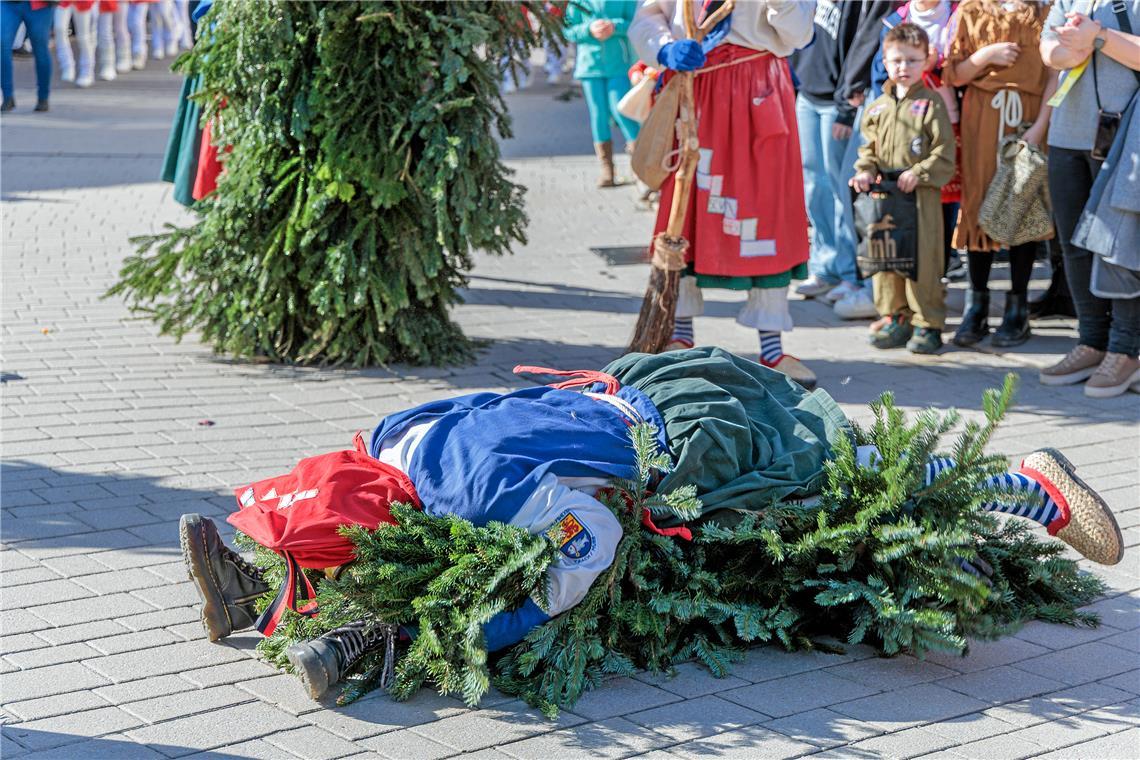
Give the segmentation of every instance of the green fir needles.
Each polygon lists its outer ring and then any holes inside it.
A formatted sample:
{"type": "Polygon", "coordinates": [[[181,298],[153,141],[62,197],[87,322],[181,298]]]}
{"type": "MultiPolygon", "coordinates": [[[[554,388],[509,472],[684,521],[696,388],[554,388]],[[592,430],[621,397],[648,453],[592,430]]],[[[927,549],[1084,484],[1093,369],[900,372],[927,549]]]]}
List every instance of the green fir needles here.
{"type": "Polygon", "coordinates": [[[394,361],[440,364],[468,359],[472,346],[448,315],[477,250],[500,254],[524,239],[523,191],[500,161],[496,135],[510,136],[510,123],[499,90],[502,62],[527,57],[532,46],[556,35],[556,24],[542,2],[306,2],[283,0],[246,0],[216,4],[205,18],[196,48],[178,61],[177,69],[203,79],[198,96],[225,161],[215,194],[196,204],[197,222],[137,240],[140,250],[127,259],[112,293],[124,296],[132,309],[152,315],[163,332],[179,337],[195,329],[220,352],[275,361],[362,366],[394,361]],[[541,25],[536,34],[527,23],[523,8],[541,25]]]}
{"type": "MultiPolygon", "coordinates": [[[[698,503],[691,487],[668,494],[650,493],[653,471],[669,465],[647,425],[631,431],[641,470],[635,480],[618,482],[601,497],[622,523],[623,535],[613,562],[578,605],[530,632],[522,642],[494,657],[489,671],[480,628],[497,611],[516,607],[530,595],[541,600],[543,574],[553,555],[552,542],[497,523],[479,529],[458,518],[429,518],[406,506],[395,509],[399,525],[350,532],[359,556],[340,580],[321,584],[321,614],[313,621],[292,614],[262,648],[277,663],[286,644],[360,617],[420,626],[417,638],[398,663],[394,697],[407,698],[424,682],[475,703],[488,687],[488,672],[498,688],[554,715],[611,674],[629,674],[640,668],[664,672],[680,661],[695,659],[722,677],[748,645],[774,642],[785,648],[811,648],[822,637],[871,644],[885,654],[967,651],[968,639],[1006,635],[1031,619],[1096,626],[1095,615],[1077,610],[1104,590],[1100,581],[1060,556],[1063,547],[1054,540],[1041,541],[1018,519],[1005,520],[979,510],[980,503],[1005,494],[981,487],[989,476],[1006,470],[1006,459],[983,451],[1013,397],[1013,375],[1000,390],[985,393],[985,422],[967,422],[947,452],[958,464],[925,486],[924,465],[960,417],[926,411],[909,420],[887,393],[872,405],[876,421],[839,445],[827,467],[825,490],[814,503],[776,503],[757,513],[713,513],[690,541],[659,535],[642,527],[642,510],[692,519],[698,503]],[[876,470],[856,464],[855,445],[875,444],[883,457],[876,470]],[[992,567],[992,577],[979,576],[962,566],[982,561],[992,567]]],[[[370,663],[344,695],[351,699],[368,688],[370,663]]],[[[258,559],[282,572],[272,555],[262,550],[258,559]]]]}

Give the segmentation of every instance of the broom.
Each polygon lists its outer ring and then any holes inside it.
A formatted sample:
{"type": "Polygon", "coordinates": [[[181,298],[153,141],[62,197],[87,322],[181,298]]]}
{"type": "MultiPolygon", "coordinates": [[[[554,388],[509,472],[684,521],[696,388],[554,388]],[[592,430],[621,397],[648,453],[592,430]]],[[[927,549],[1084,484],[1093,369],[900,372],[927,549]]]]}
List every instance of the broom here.
{"type": "MultiPolygon", "coordinates": [[[[665,230],[653,238],[650,278],[628,352],[658,353],[664,349],[672,334],[681,271],[685,268],[685,255],[690,243],[682,236],[699,152],[694,97],[695,71],[677,73],[682,78],[677,136],[681,157],[676,173],[668,222],[665,230]]],[[[698,27],[695,22],[691,0],[681,0],[683,4],[683,17],[687,38],[699,40],[733,10],[734,0],[727,0],[698,27]]]]}

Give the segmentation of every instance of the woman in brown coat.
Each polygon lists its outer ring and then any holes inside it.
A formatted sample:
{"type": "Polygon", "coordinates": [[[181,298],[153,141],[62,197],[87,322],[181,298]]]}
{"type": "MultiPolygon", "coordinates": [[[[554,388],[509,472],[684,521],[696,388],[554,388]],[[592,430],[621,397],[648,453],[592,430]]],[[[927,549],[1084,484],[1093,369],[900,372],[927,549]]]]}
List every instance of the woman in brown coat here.
{"type": "MultiPolygon", "coordinates": [[[[952,86],[966,88],[961,110],[961,208],[953,239],[953,247],[968,249],[970,284],[963,320],[953,340],[956,345],[971,346],[988,335],[989,278],[994,252],[1006,246],[989,238],[977,222],[984,196],[996,172],[998,146],[1003,136],[1027,125],[1023,140],[1043,146],[1051,108],[1045,104],[1056,88],[1056,76],[1042,61],[1037,47],[1048,10],[1047,4],[1020,0],[966,0],[959,7],[946,58],[943,77],[952,86]]],[[[994,346],[1015,346],[1029,339],[1027,290],[1036,253],[1036,241],[1010,247],[1011,290],[1007,295],[1003,319],[992,340],[994,346]]]]}

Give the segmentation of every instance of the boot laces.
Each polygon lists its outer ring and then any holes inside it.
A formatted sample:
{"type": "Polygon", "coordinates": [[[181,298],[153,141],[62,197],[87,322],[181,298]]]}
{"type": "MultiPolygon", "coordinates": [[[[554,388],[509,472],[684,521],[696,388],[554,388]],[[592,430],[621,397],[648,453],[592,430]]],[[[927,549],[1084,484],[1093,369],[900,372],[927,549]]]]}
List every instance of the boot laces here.
{"type": "Polygon", "coordinates": [[[240,572],[258,581],[264,582],[264,570],[248,561],[238,553],[223,544],[222,549],[223,557],[235,565],[240,572]]]}
{"type": "Polygon", "coordinates": [[[357,620],[335,629],[324,635],[338,643],[342,671],[347,671],[366,654],[383,646],[386,650],[384,660],[381,666],[380,687],[385,689],[391,682],[394,674],[395,660],[395,646],[398,635],[398,626],[384,623],[368,623],[363,620],[357,620]]]}

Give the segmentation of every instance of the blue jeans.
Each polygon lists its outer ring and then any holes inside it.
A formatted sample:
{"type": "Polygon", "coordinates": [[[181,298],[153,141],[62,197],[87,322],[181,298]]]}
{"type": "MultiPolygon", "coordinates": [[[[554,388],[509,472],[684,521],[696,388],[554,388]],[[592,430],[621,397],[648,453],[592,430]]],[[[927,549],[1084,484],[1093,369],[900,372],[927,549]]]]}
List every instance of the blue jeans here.
{"type": "Polygon", "coordinates": [[[0,87],[5,100],[14,98],[13,61],[12,47],[21,22],[25,25],[27,37],[31,42],[34,53],[38,100],[48,100],[52,75],[52,64],[49,46],[54,6],[49,5],[34,11],[27,0],[15,2],[5,1],[0,3],[0,87]]]}
{"type": "Polygon", "coordinates": [[[594,143],[607,142],[611,140],[611,120],[617,123],[626,141],[636,140],[640,126],[617,111],[618,102],[630,89],[628,78],[624,76],[610,78],[602,77],[585,77],[580,80],[590,116],[591,129],[594,143]]]}
{"type": "Polygon", "coordinates": [[[811,274],[822,280],[836,283],[840,281],[859,282],[855,258],[855,235],[850,193],[845,181],[853,174],[854,155],[850,162],[846,161],[848,146],[856,140],[835,140],[830,133],[838,115],[836,105],[814,103],[800,93],[796,100],[796,113],[803,166],[805,201],[812,228],[811,250],[809,264],[811,274]]]}

